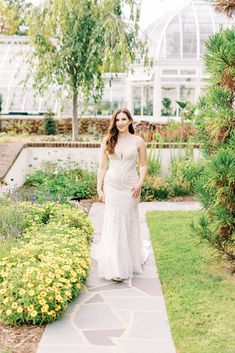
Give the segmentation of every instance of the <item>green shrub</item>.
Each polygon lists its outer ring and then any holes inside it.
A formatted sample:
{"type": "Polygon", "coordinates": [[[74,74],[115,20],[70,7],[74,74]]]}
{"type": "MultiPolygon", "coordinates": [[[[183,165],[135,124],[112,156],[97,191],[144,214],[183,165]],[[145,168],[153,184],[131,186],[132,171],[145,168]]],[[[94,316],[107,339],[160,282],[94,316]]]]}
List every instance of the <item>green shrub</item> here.
{"type": "Polygon", "coordinates": [[[220,149],[218,151],[209,161],[201,178],[198,182],[196,186],[197,195],[207,213],[202,217],[197,225],[193,225],[193,227],[196,232],[201,238],[205,239],[228,259],[234,262],[235,258],[235,143],[231,142],[231,144],[220,149]]]}
{"type": "Polygon", "coordinates": [[[64,203],[69,198],[76,197],[78,200],[83,199],[92,198],[96,193],[96,174],[80,168],[76,167],[76,169],[68,167],[62,168],[55,164],[48,164],[46,171],[40,170],[35,173],[35,174],[27,176],[26,182],[23,187],[34,188],[34,199],[37,201],[41,200],[45,200],[45,198],[59,200],[64,203]]]}
{"type": "Polygon", "coordinates": [[[166,181],[169,191],[171,196],[178,196],[191,195],[195,193],[195,186],[196,182],[201,175],[204,169],[205,161],[201,160],[197,162],[193,162],[191,158],[186,157],[186,158],[175,160],[172,163],[169,172],[169,176],[166,181]]]}
{"type": "Polygon", "coordinates": [[[149,176],[147,175],[145,179],[144,185],[142,186],[141,193],[141,200],[146,202],[156,200],[163,200],[168,198],[169,194],[167,187],[166,187],[164,182],[161,178],[157,177],[149,176]]]}
{"type": "Polygon", "coordinates": [[[48,113],[44,118],[44,131],[46,135],[55,135],[57,133],[57,129],[56,122],[53,116],[53,113],[48,113]]]}
{"type": "Polygon", "coordinates": [[[26,323],[39,324],[51,322],[61,316],[68,304],[80,291],[85,281],[89,271],[90,263],[90,255],[89,246],[91,242],[92,231],[92,227],[84,212],[77,208],[70,206],[60,205],[49,203],[43,206],[31,205],[29,214],[32,218],[32,224],[25,230],[23,239],[18,242],[18,247],[13,248],[10,252],[8,256],[0,260],[0,319],[9,324],[16,325],[26,323]],[[50,214],[46,222],[44,216],[46,214],[50,214]]]}

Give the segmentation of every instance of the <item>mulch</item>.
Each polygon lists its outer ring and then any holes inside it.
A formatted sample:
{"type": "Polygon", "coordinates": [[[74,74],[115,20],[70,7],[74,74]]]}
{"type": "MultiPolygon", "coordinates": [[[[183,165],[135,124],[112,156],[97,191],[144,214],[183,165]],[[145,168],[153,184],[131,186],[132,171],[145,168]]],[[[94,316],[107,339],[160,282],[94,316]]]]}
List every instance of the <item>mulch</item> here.
{"type": "Polygon", "coordinates": [[[15,327],[10,326],[0,322],[0,353],[29,353],[36,353],[37,347],[44,330],[45,325],[37,326],[30,325],[26,325],[15,327]]]}

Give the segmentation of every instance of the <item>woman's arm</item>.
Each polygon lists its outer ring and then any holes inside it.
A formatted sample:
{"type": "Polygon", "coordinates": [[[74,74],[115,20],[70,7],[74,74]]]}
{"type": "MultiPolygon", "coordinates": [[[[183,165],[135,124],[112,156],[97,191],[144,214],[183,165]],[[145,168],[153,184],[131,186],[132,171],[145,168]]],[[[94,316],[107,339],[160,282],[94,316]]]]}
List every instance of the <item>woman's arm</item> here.
{"type": "Polygon", "coordinates": [[[105,176],[108,166],[108,159],[106,151],[106,140],[103,140],[101,144],[99,159],[99,163],[97,175],[97,192],[100,199],[104,202],[105,201],[104,197],[103,186],[104,175],[105,176]]]}
{"type": "Polygon", "coordinates": [[[143,184],[147,171],[147,150],[145,142],[140,136],[139,138],[138,149],[138,153],[140,166],[140,170],[139,181],[137,185],[135,187],[133,191],[133,197],[135,197],[139,196],[141,188],[143,184]]]}

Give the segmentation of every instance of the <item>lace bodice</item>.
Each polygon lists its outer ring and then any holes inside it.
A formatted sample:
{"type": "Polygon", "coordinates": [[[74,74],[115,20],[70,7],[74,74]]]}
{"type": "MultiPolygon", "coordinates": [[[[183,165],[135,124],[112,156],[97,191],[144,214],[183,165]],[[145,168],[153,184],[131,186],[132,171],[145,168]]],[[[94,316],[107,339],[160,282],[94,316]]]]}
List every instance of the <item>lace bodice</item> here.
{"type": "Polygon", "coordinates": [[[109,185],[113,187],[129,190],[133,188],[138,181],[138,175],[136,169],[136,164],[138,155],[136,146],[132,146],[121,153],[116,147],[114,152],[116,153],[109,155],[109,167],[106,173],[104,181],[104,185],[107,186],[109,185]]]}

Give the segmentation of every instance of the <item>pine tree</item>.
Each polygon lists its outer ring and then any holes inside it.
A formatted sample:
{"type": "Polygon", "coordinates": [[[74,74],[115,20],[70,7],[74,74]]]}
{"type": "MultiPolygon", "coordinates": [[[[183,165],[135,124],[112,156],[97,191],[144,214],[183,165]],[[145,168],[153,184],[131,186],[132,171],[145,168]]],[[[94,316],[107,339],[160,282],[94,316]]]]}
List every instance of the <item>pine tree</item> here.
{"type": "Polygon", "coordinates": [[[205,211],[198,224],[192,226],[199,236],[207,240],[231,262],[233,270],[235,270],[235,115],[234,106],[235,98],[234,94],[235,90],[235,28],[222,30],[210,37],[206,44],[206,52],[204,57],[204,61],[206,70],[209,74],[208,85],[205,96],[201,98],[198,105],[199,113],[196,121],[199,135],[204,144],[204,150],[207,162],[204,172],[196,188],[198,197],[202,204],[205,211]]]}

